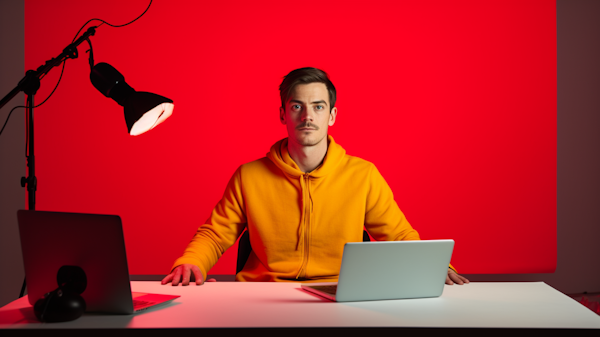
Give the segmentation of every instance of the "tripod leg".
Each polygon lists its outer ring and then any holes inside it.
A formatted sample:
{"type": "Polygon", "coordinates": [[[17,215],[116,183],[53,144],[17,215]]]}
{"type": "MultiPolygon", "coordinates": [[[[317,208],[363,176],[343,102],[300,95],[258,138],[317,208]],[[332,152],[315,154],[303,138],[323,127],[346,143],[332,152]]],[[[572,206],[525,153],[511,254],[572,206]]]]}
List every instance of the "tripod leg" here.
{"type": "Polygon", "coordinates": [[[19,298],[23,297],[24,295],[24,294],[26,287],[26,279],[24,278],[23,284],[21,290],[19,298]]]}

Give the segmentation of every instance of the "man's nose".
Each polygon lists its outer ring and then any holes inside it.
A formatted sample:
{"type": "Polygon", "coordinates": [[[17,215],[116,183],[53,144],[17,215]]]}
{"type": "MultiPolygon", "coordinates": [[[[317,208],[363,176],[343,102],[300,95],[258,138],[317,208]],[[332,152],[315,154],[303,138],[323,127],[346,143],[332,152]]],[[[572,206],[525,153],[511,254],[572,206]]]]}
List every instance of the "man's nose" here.
{"type": "Polygon", "coordinates": [[[310,109],[304,109],[302,112],[302,121],[314,121],[314,117],[310,109]]]}

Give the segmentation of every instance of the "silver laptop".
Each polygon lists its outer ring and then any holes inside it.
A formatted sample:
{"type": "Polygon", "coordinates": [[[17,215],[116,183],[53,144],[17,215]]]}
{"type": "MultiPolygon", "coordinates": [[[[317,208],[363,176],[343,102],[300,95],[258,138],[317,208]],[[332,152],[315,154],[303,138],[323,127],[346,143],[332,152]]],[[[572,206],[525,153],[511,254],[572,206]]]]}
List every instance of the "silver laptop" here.
{"type": "Polygon", "coordinates": [[[319,283],[301,284],[302,289],[314,293],[330,300],[339,302],[437,297],[442,294],[454,245],[454,240],[423,240],[419,241],[394,241],[345,243],[338,283],[319,283]]]}
{"type": "Polygon", "coordinates": [[[46,293],[57,289],[57,272],[63,266],[77,266],[82,268],[87,278],[87,287],[81,295],[86,303],[86,312],[101,312],[119,314],[129,314],[171,301],[179,296],[138,293],[131,292],[125,245],[120,216],[19,210],[17,214],[18,219],[29,301],[32,305],[46,293]]]}

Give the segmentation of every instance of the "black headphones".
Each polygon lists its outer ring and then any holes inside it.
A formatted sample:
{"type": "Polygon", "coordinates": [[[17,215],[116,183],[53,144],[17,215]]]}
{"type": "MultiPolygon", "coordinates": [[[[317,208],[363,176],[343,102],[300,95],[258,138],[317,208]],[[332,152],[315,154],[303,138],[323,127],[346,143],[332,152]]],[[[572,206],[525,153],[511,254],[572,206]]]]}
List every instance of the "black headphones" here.
{"type": "Polygon", "coordinates": [[[62,322],[74,320],[80,317],[86,309],[86,305],[85,301],[81,295],[85,290],[87,286],[87,278],[83,269],[77,266],[62,266],[57,273],[57,278],[58,288],[51,292],[47,293],[34,304],[34,312],[37,318],[42,322],[62,322]]]}

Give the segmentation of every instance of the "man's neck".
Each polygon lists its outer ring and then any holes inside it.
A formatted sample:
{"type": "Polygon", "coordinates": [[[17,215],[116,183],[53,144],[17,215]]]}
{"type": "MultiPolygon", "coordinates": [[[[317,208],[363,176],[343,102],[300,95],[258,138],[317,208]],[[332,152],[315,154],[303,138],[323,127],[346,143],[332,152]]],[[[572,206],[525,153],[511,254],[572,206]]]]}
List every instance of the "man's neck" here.
{"type": "Polygon", "coordinates": [[[288,151],[291,157],[298,166],[302,172],[306,173],[311,172],[321,165],[327,152],[328,147],[327,136],[322,141],[317,144],[313,146],[303,146],[295,142],[288,140],[288,151]]]}

